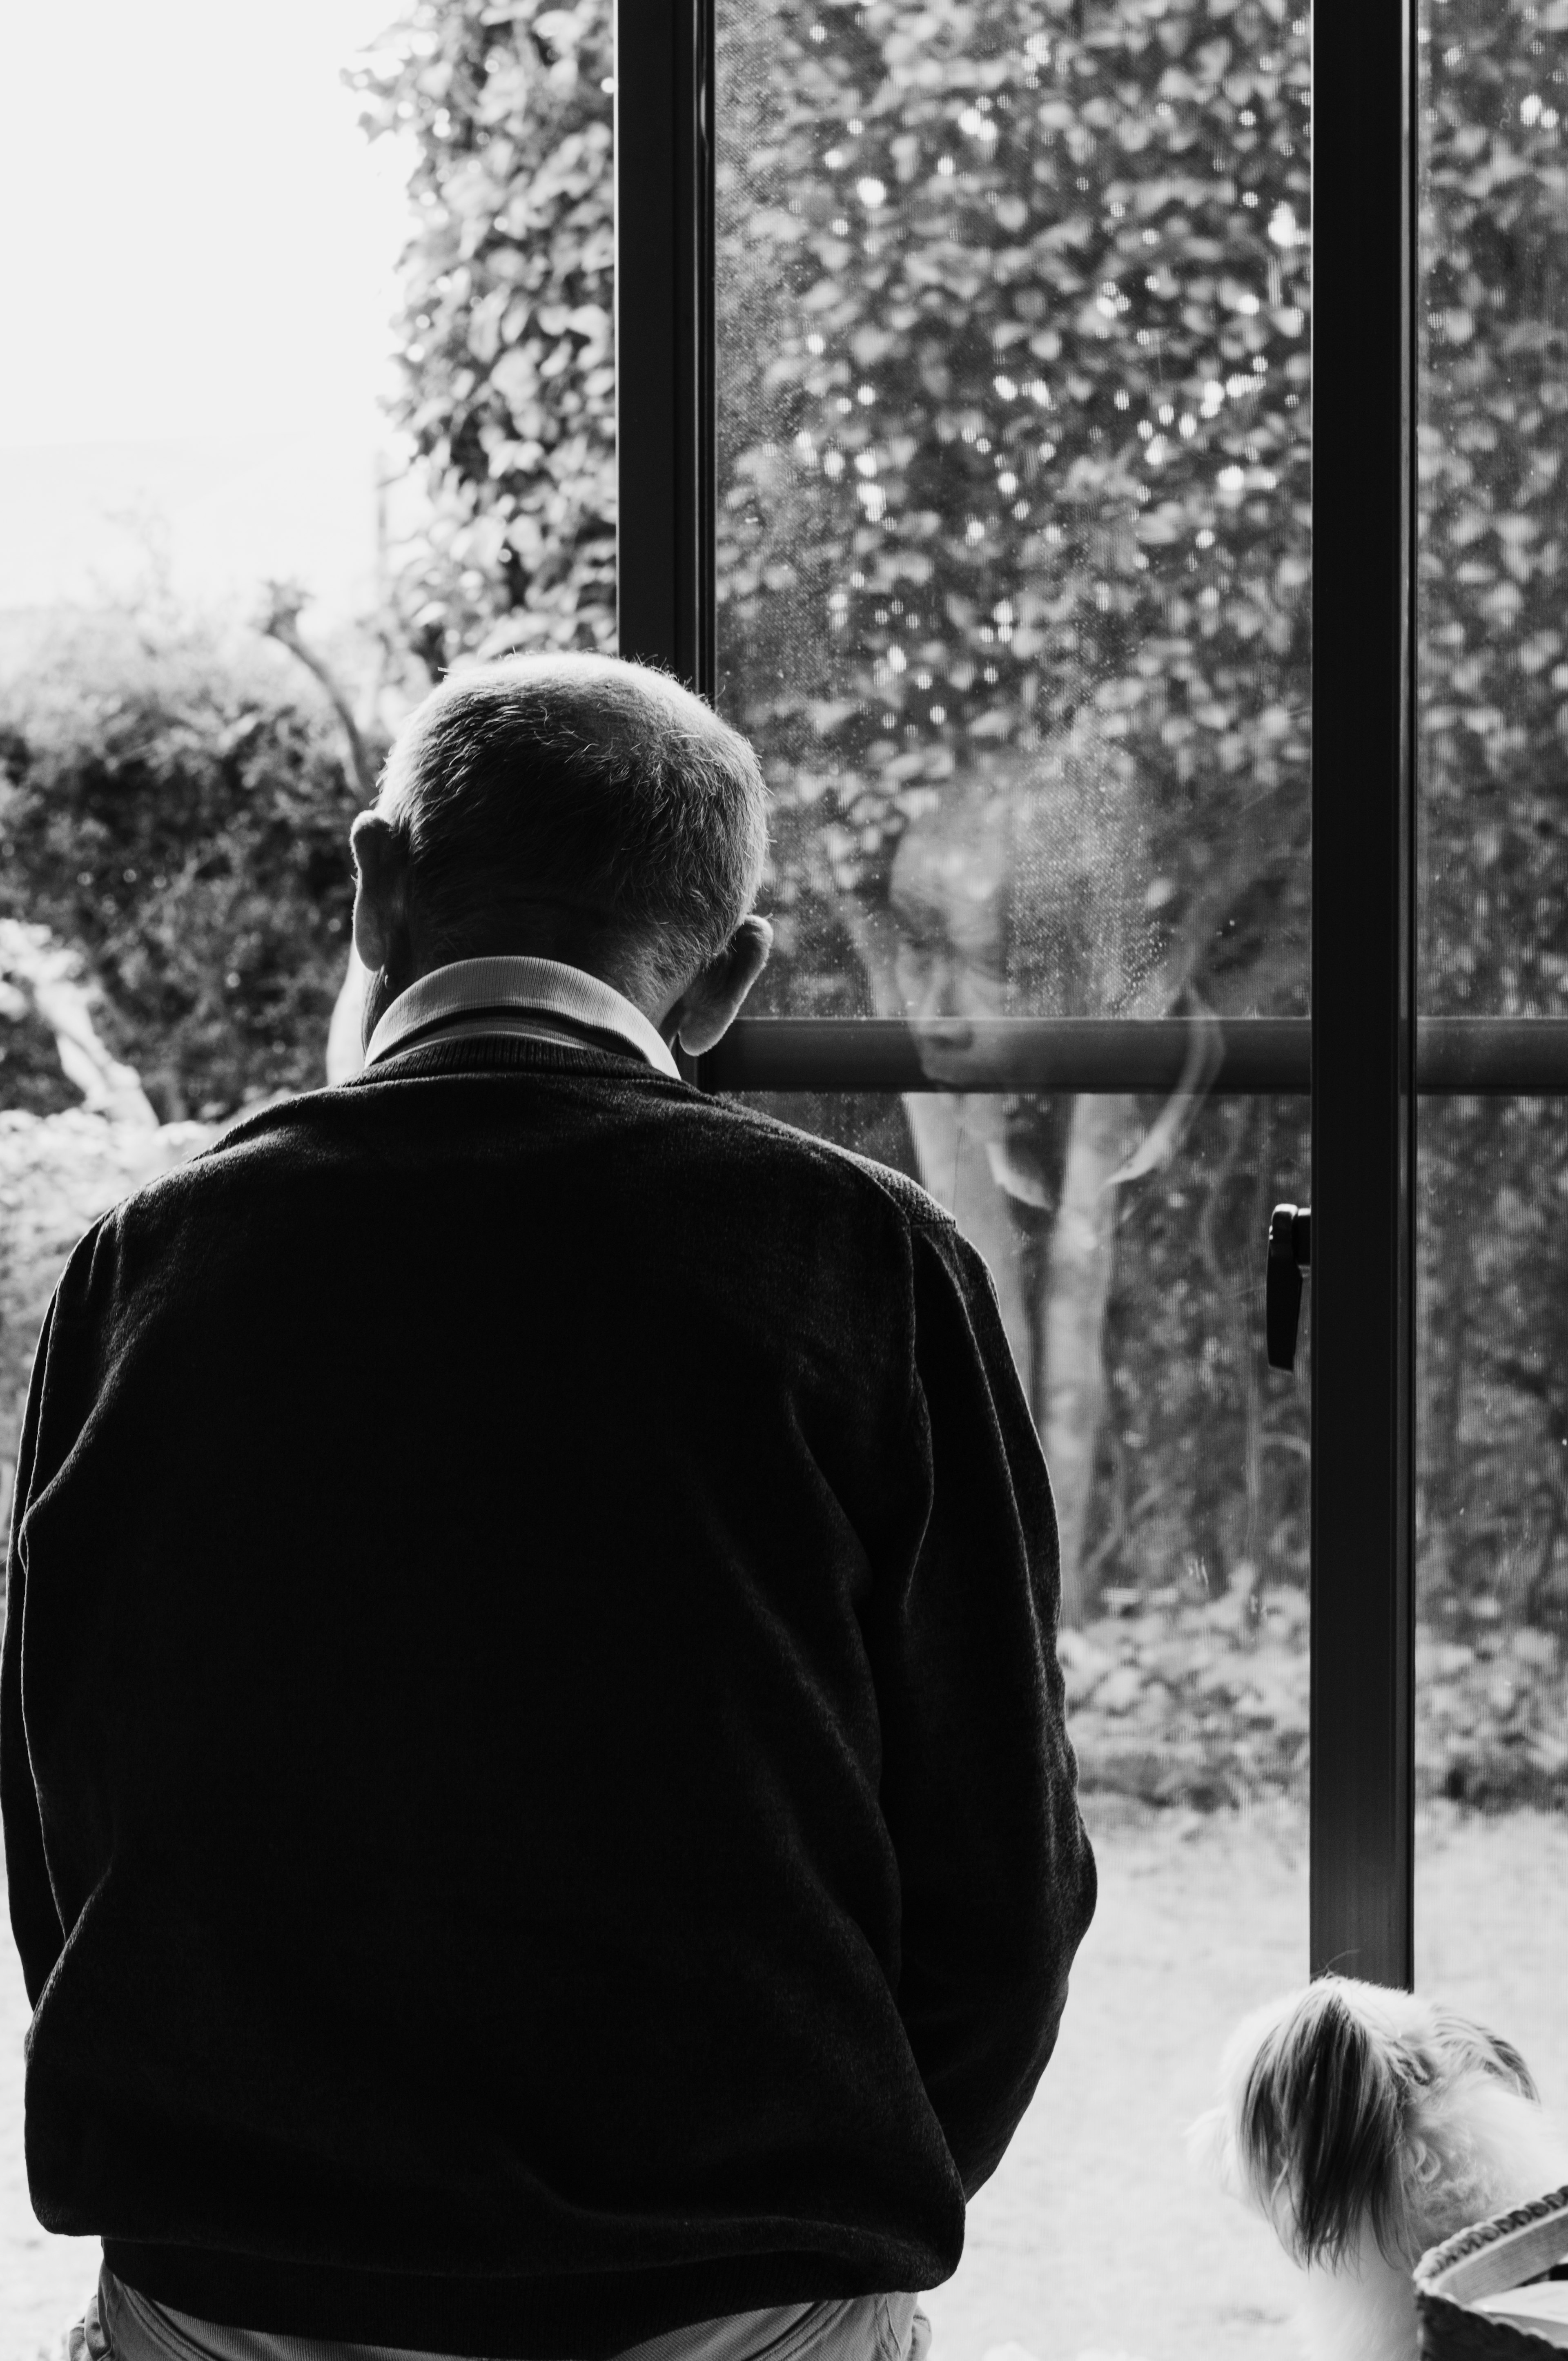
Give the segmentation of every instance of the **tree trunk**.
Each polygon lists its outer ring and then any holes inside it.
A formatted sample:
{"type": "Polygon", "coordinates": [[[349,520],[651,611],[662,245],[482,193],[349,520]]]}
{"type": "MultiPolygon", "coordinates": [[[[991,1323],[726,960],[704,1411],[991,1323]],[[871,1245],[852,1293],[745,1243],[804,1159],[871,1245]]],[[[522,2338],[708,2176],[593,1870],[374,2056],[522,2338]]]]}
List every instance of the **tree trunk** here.
{"type": "Polygon", "coordinates": [[[1092,1489],[1096,1444],[1106,1395],[1102,1337],[1112,1275],[1118,1193],[1105,1185],[1124,1158],[1136,1125],[1136,1101],[1129,1095],[1079,1096],[1074,1103],[1061,1196],[1049,1243],[1037,1414],[1055,1494],[1061,1543],[1062,1622],[1070,1626],[1082,1622],[1088,1603],[1083,1594],[1084,1540],[1092,1489]]]}
{"type": "Polygon", "coordinates": [[[994,1180],[987,1144],[1000,1128],[1002,1102],[988,1097],[921,1093],[906,1094],[905,1104],[924,1184],[952,1215],[986,1262],[997,1289],[1004,1330],[1038,1425],[1039,1301],[1027,1237],[1013,1212],[1009,1197],[994,1180]]]}
{"type": "MultiPolygon", "coordinates": [[[[1040,1307],[1037,1264],[1008,1194],[995,1178],[992,1150],[1005,1136],[1004,1101],[997,1095],[910,1093],[903,1098],[924,1185],[959,1224],[986,1262],[997,1290],[1003,1326],[1037,1424],[1040,1307]]],[[[909,1014],[898,969],[899,932],[889,910],[846,898],[846,913],[879,1016],[901,1019],[909,1014]]],[[[989,1008],[978,1006],[963,1013],[990,1014],[989,1008]]]]}
{"type": "MultiPolygon", "coordinates": [[[[1006,1102],[986,1094],[909,1093],[905,1102],[924,1182],[958,1220],[988,1264],[997,1289],[1003,1323],[1049,1465],[1060,1532],[1063,1624],[1080,1623],[1086,1609],[1080,1569],[1105,1389],[1102,1341],[1113,1266],[1117,1193],[1106,1185],[1124,1157],[1136,1126],[1136,1101],[1128,1095],[1080,1096],[1073,1101],[1059,1201],[1043,1209],[1045,1236],[1032,1241],[998,1179],[992,1151],[1007,1143],[1006,1102]]],[[[857,926],[858,940],[879,1015],[906,1014],[896,967],[897,931],[888,914],[869,909],[857,926]]]]}

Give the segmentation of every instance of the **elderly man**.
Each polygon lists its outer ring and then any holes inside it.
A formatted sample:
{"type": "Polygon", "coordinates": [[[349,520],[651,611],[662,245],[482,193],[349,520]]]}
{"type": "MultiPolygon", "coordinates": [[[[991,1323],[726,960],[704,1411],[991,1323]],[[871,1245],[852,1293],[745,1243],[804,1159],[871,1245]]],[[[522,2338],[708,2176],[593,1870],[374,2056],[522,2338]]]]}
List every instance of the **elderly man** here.
{"type": "Polygon", "coordinates": [[[25,2127],[31,2196],[45,2225],[104,2242],[90,2351],[302,2361],[352,2346],[594,2361],[656,2340],[660,2361],[904,2361],[924,2328],[914,2298],[956,2268],[968,2196],[993,2171],[1047,2060],[1094,1892],[1053,1648],[1058,1577],[1048,1481],[983,1265],[911,1181],[686,1085],[672,1054],[718,1040],[765,962],[763,786],[747,744],[667,678],[607,659],[511,661],[455,675],[412,717],[354,835],[356,947],[371,973],[365,1071],[351,1083],[271,1107],[104,1218],[72,1255],[39,1343],[18,1468],[0,1708],[0,1779],[13,1922],[33,2005],[25,2127]]]}

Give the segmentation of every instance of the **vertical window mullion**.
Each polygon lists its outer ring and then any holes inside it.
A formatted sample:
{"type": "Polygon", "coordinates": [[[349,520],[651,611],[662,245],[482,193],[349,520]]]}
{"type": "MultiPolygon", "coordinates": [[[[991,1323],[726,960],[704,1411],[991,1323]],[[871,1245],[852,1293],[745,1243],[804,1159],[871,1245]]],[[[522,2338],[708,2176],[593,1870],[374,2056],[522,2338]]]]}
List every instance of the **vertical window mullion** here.
{"type": "MultiPolygon", "coordinates": [[[[1409,1983],[1413,1967],[1413,20],[1411,0],[1325,0],[1314,26],[1311,1966],[1409,1983]]],[[[622,653],[665,664],[710,696],[714,687],[714,420],[712,0],[617,0],[616,110],[619,632],[622,653]]]]}
{"type": "Polygon", "coordinates": [[[709,122],[713,0],[617,0],[615,16],[616,326],[618,528],[618,642],[622,655],[662,664],[707,695],[713,690],[713,197],[709,122]]]}
{"type": "Polygon", "coordinates": [[[1407,1985],[1412,1980],[1414,1164],[1412,678],[1414,340],[1413,27],[1411,0],[1323,0],[1314,25],[1313,145],[1312,1697],[1310,1966],[1407,1985]]]}

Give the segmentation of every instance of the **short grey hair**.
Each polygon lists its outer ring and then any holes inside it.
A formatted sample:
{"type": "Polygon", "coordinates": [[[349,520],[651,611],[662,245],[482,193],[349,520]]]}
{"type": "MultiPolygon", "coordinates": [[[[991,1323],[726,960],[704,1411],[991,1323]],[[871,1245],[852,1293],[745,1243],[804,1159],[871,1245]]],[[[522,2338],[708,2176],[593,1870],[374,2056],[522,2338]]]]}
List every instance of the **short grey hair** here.
{"type": "Polygon", "coordinates": [[[401,725],[382,774],[376,810],[402,840],[409,859],[416,923],[443,960],[463,959],[518,906],[543,902],[579,910],[593,930],[625,939],[672,981],[683,980],[718,954],[751,907],[762,878],[767,839],[765,788],[756,756],[745,739],[673,678],[652,668],[596,654],[512,656],[454,673],[401,725]]]}

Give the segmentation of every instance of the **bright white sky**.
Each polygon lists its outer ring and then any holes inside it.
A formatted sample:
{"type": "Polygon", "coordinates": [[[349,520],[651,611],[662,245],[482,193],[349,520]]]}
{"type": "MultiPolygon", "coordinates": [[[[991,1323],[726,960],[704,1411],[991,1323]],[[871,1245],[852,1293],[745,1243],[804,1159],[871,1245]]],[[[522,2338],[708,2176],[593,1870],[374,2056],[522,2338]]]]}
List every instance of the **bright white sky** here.
{"type": "Polygon", "coordinates": [[[287,433],[365,420],[387,378],[396,260],[408,221],[400,143],[366,141],[337,71],[398,16],[397,0],[73,0],[71,6],[0,0],[6,71],[0,124],[0,447],[287,433]]]}

